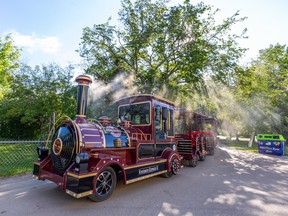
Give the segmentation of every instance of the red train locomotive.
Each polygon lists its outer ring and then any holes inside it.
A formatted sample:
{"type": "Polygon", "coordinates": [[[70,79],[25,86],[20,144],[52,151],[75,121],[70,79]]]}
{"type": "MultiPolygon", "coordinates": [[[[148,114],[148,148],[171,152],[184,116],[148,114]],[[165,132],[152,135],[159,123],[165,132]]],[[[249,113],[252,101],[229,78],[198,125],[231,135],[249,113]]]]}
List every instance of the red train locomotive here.
{"type": "Polygon", "coordinates": [[[215,118],[209,117],[181,108],[175,110],[175,115],[176,131],[175,137],[177,144],[177,149],[179,153],[183,158],[183,160],[188,162],[188,165],[192,167],[196,167],[198,161],[204,161],[207,154],[213,155],[217,144],[216,139],[216,122],[217,122],[215,118]],[[205,125],[210,125],[210,131],[205,131],[205,125]]]}
{"type": "Polygon", "coordinates": [[[140,95],[127,97],[117,101],[119,120],[117,125],[110,124],[110,119],[104,115],[98,120],[90,121],[86,120],[87,98],[89,85],[92,81],[89,76],[82,75],[75,78],[78,83],[77,112],[76,118],[73,122],[71,119],[61,122],[51,139],[51,143],[47,142],[46,147],[38,147],[38,161],[34,162],[33,176],[39,180],[49,180],[55,183],[68,194],[78,198],[87,196],[94,201],[102,201],[108,198],[114,191],[118,177],[123,177],[123,184],[128,184],[154,176],[159,175],[170,177],[177,174],[181,166],[181,157],[178,152],[174,134],[174,103],[168,100],[151,95],[140,95]]]}

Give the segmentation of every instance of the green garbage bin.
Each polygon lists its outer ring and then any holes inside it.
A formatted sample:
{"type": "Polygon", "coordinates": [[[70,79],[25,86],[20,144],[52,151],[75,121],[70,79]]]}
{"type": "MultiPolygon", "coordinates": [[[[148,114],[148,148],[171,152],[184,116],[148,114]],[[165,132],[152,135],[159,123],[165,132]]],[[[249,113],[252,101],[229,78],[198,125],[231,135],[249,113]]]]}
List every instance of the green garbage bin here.
{"type": "Polygon", "coordinates": [[[271,154],[281,156],[285,155],[285,150],[286,140],[282,135],[278,134],[257,134],[256,138],[258,142],[258,152],[260,153],[267,154],[271,154]]]}

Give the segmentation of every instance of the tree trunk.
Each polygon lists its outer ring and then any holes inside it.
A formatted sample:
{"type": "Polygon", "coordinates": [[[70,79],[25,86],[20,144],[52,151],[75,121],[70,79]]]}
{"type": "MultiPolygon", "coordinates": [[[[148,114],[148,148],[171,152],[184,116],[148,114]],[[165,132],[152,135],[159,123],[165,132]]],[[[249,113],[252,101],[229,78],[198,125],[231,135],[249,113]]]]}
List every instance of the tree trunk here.
{"type": "Polygon", "coordinates": [[[252,145],[255,141],[255,133],[257,132],[253,131],[251,135],[250,139],[248,143],[248,147],[252,147],[252,145]]]}
{"type": "Polygon", "coordinates": [[[236,141],[239,141],[239,135],[237,131],[235,137],[236,135],[236,141]]]}

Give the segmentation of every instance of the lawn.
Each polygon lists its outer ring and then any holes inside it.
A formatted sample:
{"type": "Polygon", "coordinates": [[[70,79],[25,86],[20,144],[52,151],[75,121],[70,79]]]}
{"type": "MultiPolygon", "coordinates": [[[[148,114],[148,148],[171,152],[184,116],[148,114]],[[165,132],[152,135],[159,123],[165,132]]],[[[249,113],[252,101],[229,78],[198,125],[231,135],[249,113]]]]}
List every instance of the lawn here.
{"type": "MultiPolygon", "coordinates": [[[[230,140],[220,139],[220,142],[225,145],[238,150],[242,150],[252,152],[258,152],[258,146],[257,142],[254,142],[252,145],[252,147],[248,147],[248,145],[249,139],[245,138],[239,139],[241,140],[237,141],[234,139],[230,140]]],[[[288,155],[288,147],[286,144],[285,151],[285,155],[288,155]]]]}
{"type": "Polygon", "coordinates": [[[33,161],[37,159],[37,155],[36,146],[40,144],[34,143],[12,143],[10,144],[0,144],[0,177],[3,176],[9,176],[23,173],[27,172],[31,172],[33,167],[33,161]]]}

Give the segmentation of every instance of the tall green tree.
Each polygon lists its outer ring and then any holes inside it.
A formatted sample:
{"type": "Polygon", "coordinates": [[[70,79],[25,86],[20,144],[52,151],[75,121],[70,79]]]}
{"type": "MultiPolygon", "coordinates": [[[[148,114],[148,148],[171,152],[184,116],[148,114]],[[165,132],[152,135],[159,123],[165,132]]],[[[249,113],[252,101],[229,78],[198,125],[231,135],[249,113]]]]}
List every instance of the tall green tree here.
{"type": "Polygon", "coordinates": [[[235,81],[235,96],[239,102],[241,102],[246,109],[248,117],[251,120],[245,123],[246,128],[252,128],[258,132],[263,133],[282,133],[288,136],[288,112],[287,108],[288,104],[288,50],[287,45],[275,44],[277,45],[272,45],[268,48],[259,51],[259,57],[253,61],[249,67],[240,69],[240,67],[236,72],[235,81]]]}
{"type": "Polygon", "coordinates": [[[76,110],[76,87],[70,83],[73,76],[73,67],[71,66],[63,69],[57,65],[51,64],[51,65],[32,68],[26,65],[22,65],[14,76],[14,80],[11,85],[11,89],[0,103],[0,112],[6,114],[1,117],[0,124],[0,137],[24,139],[39,138],[44,138],[52,121],[52,114],[55,113],[56,119],[63,115],[75,116],[76,110]]]}
{"type": "Polygon", "coordinates": [[[4,40],[0,38],[0,78],[1,76],[0,83],[0,100],[2,99],[4,95],[7,91],[13,79],[12,73],[17,67],[18,69],[18,61],[20,53],[18,48],[17,47],[13,45],[13,41],[10,35],[7,35],[4,40]]]}
{"type": "MultiPolygon", "coordinates": [[[[155,1],[149,0],[138,0],[134,1],[126,0],[122,0],[122,8],[119,13],[119,27],[113,26],[109,24],[109,20],[105,23],[84,28],[81,45],[79,49],[80,56],[87,60],[88,66],[86,72],[92,75],[96,78],[105,82],[110,82],[118,73],[131,74],[135,75],[132,85],[136,85],[142,93],[150,93],[159,91],[165,84],[169,90],[186,93],[201,89],[205,86],[204,80],[207,76],[211,77],[215,80],[223,82],[229,82],[232,69],[237,65],[237,61],[246,50],[239,47],[237,42],[239,38],[243,38],[246,30],[245,29],[237,35],[230,32],[232,27],[246,18],[240,18],[238,12],[224,20],[220,24],[216,24],[215,16],[219,10],[214,11],[210,6],[200,3],[196,5],[192,5],[189,0],[185,0],[183,4],[169,7],[166,0],[155,1]]],[[[174,98],[178,96],[173,93],[174,98]]]]}

